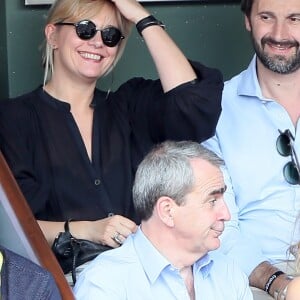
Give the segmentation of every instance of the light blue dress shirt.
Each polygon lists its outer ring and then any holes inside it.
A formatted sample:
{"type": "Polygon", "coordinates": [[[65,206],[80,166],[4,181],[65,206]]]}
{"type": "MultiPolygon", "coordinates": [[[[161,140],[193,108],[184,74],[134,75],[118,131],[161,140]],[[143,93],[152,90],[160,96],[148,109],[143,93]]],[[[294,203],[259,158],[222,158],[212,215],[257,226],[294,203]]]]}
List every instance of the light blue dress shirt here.
{"type": "MultiPolygon", "coordinates": [[[[116,249],[104,252],[88,265],[85,270],[81,273],[74,289],[76,299],[103,300],[174,300],[190,300],[189,296],[183,280],[178,269],[174,268],[157,250],[145,236],[139,228],[137,233],[129,236],[124,244],[120,247],[116,249]]],[[[248,285],[248,280],[246,276],[233,261],[227,261],[227,257],[220,253],[215,252],[197,261],[193,266],[194,284],[196,299],[215,300],[251,300],[253,297],[248,285]]]]}
{"type": "Polygon", "coordinates": [[[225,198],[232,215],[231,221],[227,222],[225,231],[222,235],[222,250],[236,259],[248,276],[253,268],[266,259],[274,263],[293,258],[287,254],[289,245],[300,239],[300,231],[295,224],[296,218],[300,210],[300,186],[287,183],[283,175],[283,167],[292,158],[280,156],[276,148],[276,141],[279,135],[279,130],[284,131],[288,128],[295,137],[295,150],[300,156],[300,135],[298,131],[299,122],[296,129],[284,107],[272,99],[263,98],[256,72],[256,57],[255,55],[247,70],[225,83],[222,102],[222,112],[217,127],[216,135],[203,144],[214,151],[225,160],[227,170],[224,168],[224,177],[228,188],[225,194],[225,198]]]}

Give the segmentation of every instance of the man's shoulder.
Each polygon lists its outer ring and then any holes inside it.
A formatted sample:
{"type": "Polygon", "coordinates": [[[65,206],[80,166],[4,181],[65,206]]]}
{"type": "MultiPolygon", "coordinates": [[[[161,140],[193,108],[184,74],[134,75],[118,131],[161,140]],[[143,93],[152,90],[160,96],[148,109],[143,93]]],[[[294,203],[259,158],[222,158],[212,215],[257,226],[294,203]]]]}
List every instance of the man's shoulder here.
{"type": "Polygon", "coordinates": [[[231,78],[225,81],[224,85],[223,94],[223,98],[222,100],[226,99],[226,97],[239,94],[246,94],[246,95],[250,92],[252,94],[253,90],[257,89],[256,84],[257,79],[256,66],[256,56],[254,56],[250,62],[247,68],[242,70],[241,72],[235,75],[231,78]]]}
{"type": "Polygon", "coordinates": [[[113,273],[116,271],[119,273],[122,269],[125,273],[133,265],[138,263],[137,255],[131,242],[128,242],[118,248],[106,251],[102,253],[96,258],[93,260],[88,269],[106,269],[109,273],[113,273]]]}
{"type": "Polygon", "coordinates": [[[110,289],[114,289],[117,284],[120,294],[124,293],[125,287],[131,284],[132,278],[136,278],[137,270],[140,270],[140,265],[138,262],[137,256],[132,247],[127,243],[126,243],[118,248],[106,251],[97,256],[92,262],[90,262],[80,275],[77,283],[76,284],[76,290],[92,283],[93,286],[104,287],[109,290],[110,289]]]}
{"type": "Polygon", "coordinates": [[[224,82],[224,91],[227,91],[231,89],[236,88],[239,84],[244,78],[248,73],[249,72],[248,69],[246,69],[240,72],[240,73],[235,75],[229,79],[224,82]]]}
{"type": "Polygon", "coordinates": [[[7,295],[7,299],[12,298],[16,299],[16,296],[19,300],[18,295],[23,295],[25,299],[33,299],[36,295],[40,295],[43,299],[51,294],[51,299],[60,299],[59,292],[52,275],[49,271],[26,258],[18,254],[0,246],[0,250],[3,255],[5,263],[1,272],[3,272],[3,280],[2,284],[7,295]],[[18,292],[12,287],[18,286],[19,288],[18,292]],[[26,288],[26,287],[30,286],[30,289],[26,288]]]}

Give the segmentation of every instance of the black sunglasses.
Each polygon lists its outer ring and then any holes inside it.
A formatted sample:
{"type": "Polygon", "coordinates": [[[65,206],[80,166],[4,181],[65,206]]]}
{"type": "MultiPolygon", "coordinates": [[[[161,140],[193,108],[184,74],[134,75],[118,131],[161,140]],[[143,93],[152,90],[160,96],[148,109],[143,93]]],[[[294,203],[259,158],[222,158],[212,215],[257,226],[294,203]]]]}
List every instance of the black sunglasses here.
{"type": "Polygon", "coordinates": [[[98,30],[101,34],[101,37],[103,41],[104,44],[109,47],[115,47],[124,37],[119,29],[115,27],[111,26],[107,27],[103,29],[97,29],[95,24],[92,21],[88,20],[83,20],[75,23],[63,22],[59,22],[54,25],[70,25],[75,26],[77,36],[81,39],[84,40],[88,40],[94,37],[98,30]]]}
{"type": "Polygon", "coordinates": [[[300,184],[300,170],[298,158],[293,145],[294,141],[294,137],[291,132],[288,129],[283,132],[279,131],[280,134],[277,139],[276,143],[276,147],[279,154],[286,157],[287,156],[291,156],[291,161],[286,164],[283,169],[283,173],[285,180],[289,183],[293,185],[298,184],[300,184]]]}

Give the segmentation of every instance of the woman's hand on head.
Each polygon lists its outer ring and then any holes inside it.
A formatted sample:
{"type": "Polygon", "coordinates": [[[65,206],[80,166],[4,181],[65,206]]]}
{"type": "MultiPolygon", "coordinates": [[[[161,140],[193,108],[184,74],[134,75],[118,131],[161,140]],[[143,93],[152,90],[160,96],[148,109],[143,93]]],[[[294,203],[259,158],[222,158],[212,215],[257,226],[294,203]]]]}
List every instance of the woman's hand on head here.
{"type": "Polygon", "coordinates": [[[138,21],[150,15],[150,14],[140,3],[135,0],[111,0],[116,6],[124,17],[132,22],[136,24],[138,21]]]}

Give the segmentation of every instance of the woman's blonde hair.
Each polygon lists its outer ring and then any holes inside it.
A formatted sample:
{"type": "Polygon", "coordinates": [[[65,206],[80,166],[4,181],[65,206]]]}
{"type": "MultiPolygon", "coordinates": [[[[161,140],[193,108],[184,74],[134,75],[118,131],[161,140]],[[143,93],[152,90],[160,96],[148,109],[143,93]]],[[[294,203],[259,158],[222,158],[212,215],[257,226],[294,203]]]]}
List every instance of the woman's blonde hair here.
{"type": "MultiPolygon", "coordinates": [[[[127,39],[126,39],[129,35],[132,27],[132,23],[123,16],[112,2],[108,0],[56,0],[52,5],[49,11],[47,19],[45,24],[54,24],[58,22],[62,22],[66,20],[71,20],[75,22],[83,19],[87,19],[91,18],[100,12],[104,5],[110,5],[115,11],[117,18],[118,26],[122,33],[126,38],[119,44],[116,57],[111,66],[104,75],[106,75],[113,69],[117,62],[121,57],[124,51],[127,39]]],[[[54,49],[48,42],[46,38],[43,46],[43,55],[44,77],[44,86],[51,78],[53,73],[54,67],[54,49]]]]}

